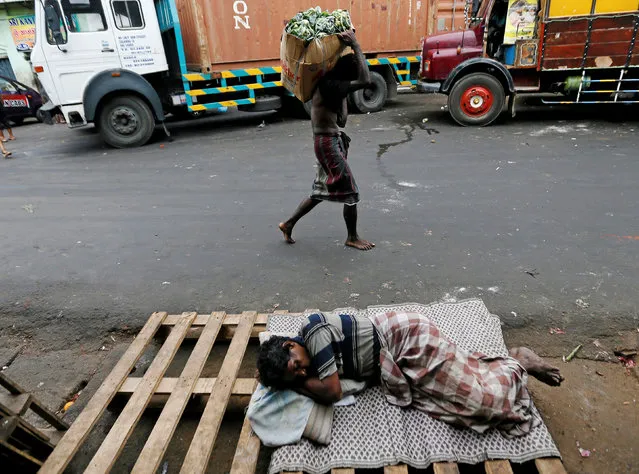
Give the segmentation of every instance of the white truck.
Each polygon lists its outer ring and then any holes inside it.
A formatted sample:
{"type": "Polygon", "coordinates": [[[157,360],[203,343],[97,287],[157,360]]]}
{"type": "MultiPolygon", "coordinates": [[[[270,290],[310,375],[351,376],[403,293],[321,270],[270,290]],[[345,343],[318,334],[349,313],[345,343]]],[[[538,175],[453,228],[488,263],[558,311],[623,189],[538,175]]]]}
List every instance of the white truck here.
{"type": "MultiPolygon", "coordinates": [[[[149,140],[157,124],[163,124],[167,113],[184,117],[233,106],[248,111],[277,110],[290,95],[282,86],[279,62],[280,33],[284,23],[300,9],[301,5],[284,0],[269,0],[268,7],[246,0],[37,0],[35,4],[36,22],[36,42],[30,59],[49,100],[41,109],[40,116],[51,124],[56,114],[63,114],[68,126],[74,128],[94,123],[106,143],[118,148],[140,146],[149,140]]],[[[372,112],[382,108],[386,100],[397,92],[398,86],[411,87],[416,85],[420,59],[418,55],[420,39],[426,31],[426,8],[408,19],[389,21],[401,13],[401,2],[394,2],[388,9],[363,10],[358,21],[363,25],[358,34],[372,72],[373,86],[350,97],[352,105],[361,112],[372,112]],[[372,18],[377,18],[390,28],[388,34],[381,35],[372,18]]],[[[338,7],[338,0],[325,0],[325,8],[338,7]]],[[[352,0],[357,4],[365,0],[352,0]]]]}

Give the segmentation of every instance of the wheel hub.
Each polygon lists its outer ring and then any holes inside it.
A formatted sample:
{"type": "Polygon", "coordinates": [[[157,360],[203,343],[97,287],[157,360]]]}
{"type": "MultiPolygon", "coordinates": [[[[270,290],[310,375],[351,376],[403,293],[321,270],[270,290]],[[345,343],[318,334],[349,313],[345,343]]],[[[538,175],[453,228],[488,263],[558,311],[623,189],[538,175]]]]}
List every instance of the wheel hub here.
{"type": "Polygon", "coordinates": [[[372,87],[368,87],[363,90],[363,97],[366,101],[370,101],[374,99],[376,92],[374,88],[372,87]]]}
{"type": "Polygon", "coordinates": [[[122,135],[132,135],[139,127],[139,122],[135,111],[127,107],[121,106],[114,109],[111,114],[111,120],[110,120],[113,130],[122,135]]]}
{"type": "Polygon", "coordinates": [[[481,86],[471,86],[462,94],[460,102],[461,108],[464,112],[466,114],[470,116],[476,117],[484,115],[490,111],[493,105],[493,96],[491,92],[488,88],[481,86]]]}

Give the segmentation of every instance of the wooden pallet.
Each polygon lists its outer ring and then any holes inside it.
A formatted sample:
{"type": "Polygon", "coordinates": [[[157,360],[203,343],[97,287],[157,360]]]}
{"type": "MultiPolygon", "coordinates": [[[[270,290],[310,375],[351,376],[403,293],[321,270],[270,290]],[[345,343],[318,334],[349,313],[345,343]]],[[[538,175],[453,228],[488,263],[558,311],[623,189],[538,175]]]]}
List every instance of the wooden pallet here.
{"type": "MultiPolygon", "coordinates": [[[[227,407],[232,396],[251,396],[256,386],[256,380],[237,377],[249,340],[265,330],[268,314],[248,311],[241,314],[228,314],[221,312],[206,314],[186,313],[175,315],[159,312],[152,315],[44,464],[39,472],[43,474],[62,473],[71,461],[109,404],[117,394],[129,397],[128,401],[87,467],[86,473],[105,473],[111,470],[146,408],[153,399],[162,398],[165,403],[154,427],[138,457],[132,472],[136,474],[156,473],[191,396],[197,395],[207,398],[202,415],[181,467],[181,474],[205,473],[227,407]],[[231,340],[230,344],[218,375],[214,378],[199,377],[216,340],[231,340]],[[161,348],[142,377],[129,376],[132,370],[155,335],[163,333],[167,334],[161,348]],[[185,338],[197,338],[196,343],[179,377],[163,377],[185,338]]],[[[253,434],[249,422],[244,419],[230,474],[255,474],[260,448],[259,439],[253,434]]],[[[557,474],[565,472],[559,459],[539,459],[538,464],[540,474],[557,474]]],[[[491,461],[486,463],[487,473],[498,474],[512,472],[508,461],[491,461]]],[[[458,473],[456,464],[435,464],[435,474],[458,473]]],[[[407,466],[391,466],[384,469],[386,474],[407,474],[407,466]]],[[[334,469],[331,474],[352,474],[352,469],[334,469]]],[[[288,311],[276,311],[284,315],[288,311]]],[[[304,313],[290,313],[298,316],[304,313]]]]}
{"type": "Polygon", "coordinates": [[[0,464],[11,466],[29,471],[34,470],[41,466],[52,451],[64,432],[68,429],[68,425],[20,386],[0,371],[0,386],[5,389],[0,391],[0,464]],[[24,418],[29,409],[38,417],[52,427],[48,429],[41,429],[37,428],[24,418]]]}

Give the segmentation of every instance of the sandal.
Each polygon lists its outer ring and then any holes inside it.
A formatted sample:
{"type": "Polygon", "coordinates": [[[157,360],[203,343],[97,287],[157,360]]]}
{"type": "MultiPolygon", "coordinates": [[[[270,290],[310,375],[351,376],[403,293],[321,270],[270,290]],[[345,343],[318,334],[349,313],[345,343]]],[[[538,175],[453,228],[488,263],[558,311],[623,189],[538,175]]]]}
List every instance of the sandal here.
{"type": "Polygon", "coordinates": [[[3,155],[5,159],[7,159],[11,157],[12,156],[12,152],[3,152],[3,155]]]}

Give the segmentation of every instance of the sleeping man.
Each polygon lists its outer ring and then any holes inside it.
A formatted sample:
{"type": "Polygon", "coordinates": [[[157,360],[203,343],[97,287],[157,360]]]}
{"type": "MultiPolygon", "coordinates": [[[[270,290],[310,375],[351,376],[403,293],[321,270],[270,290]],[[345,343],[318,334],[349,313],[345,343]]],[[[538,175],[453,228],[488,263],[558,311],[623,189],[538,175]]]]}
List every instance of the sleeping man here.
{"type": "Polygon", "coordinates": [[[523,436],[542,421],[533,415],[527,381],[529,374],[550,385],[559,386],[563,379],[558,369],[550,366],[528,348],[512,348],[509,357],[489,357],[481,353],[465,351],[445,337],[428,318],[421,314],[388,312],[371,319],[349,315],[312,314],[306,318],[298,337],[290,338],[273,336],[261,346],[257,362],[260,382],[271,389],[292,389],[321,403],[330,404],[342,399],[341,378],[358,380],[381,385],[388,402],[403,407],[412,406],[438,419],[459,426],[469,427],[481,433],[494,426],[507,436],[523,436]]]}

